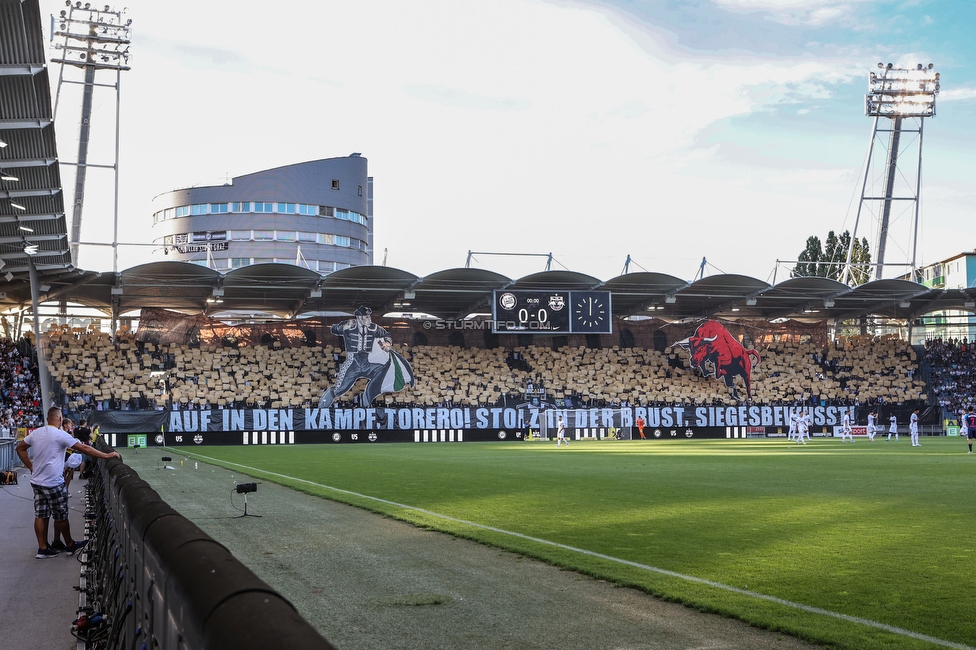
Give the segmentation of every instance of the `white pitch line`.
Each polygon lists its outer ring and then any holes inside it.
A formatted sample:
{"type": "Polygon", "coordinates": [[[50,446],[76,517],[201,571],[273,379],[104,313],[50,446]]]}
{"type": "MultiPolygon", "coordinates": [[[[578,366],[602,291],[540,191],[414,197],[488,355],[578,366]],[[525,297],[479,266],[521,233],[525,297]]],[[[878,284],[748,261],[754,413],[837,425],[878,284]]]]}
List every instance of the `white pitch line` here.
{"type": "Polygon", "coordinates": [[[182,448],[172,448],[178,453],[194,456],[220,464],[233,465],[256,474],[263,474],[302,483],[436,517],[444,520],[510,536],[655,573],[660,574],[797,609],[803,611],[868,626],[894,634],[958,650],[976,650],[976,647],[949,641],[868,619],[839,613],[697,577],[688,575],[571,546],[446,515],[421,508],[310,481],[186,451],[182,448]]]}

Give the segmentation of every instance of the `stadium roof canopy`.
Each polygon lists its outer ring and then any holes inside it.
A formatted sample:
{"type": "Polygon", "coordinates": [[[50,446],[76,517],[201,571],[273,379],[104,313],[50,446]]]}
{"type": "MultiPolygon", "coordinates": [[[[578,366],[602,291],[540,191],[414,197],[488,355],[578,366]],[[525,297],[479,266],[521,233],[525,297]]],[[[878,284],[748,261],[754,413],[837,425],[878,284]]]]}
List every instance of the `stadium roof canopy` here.
{"type": "Polygon", "coordinates": [[[0,263],[0,274],[9,284],[14,277],[22,284],[28,275],[28,256],[32,258],[40,278],[55,276],[62,281],[84,278],[87,274],[73,269],[70,257],[52,112],[48,70],[46,66],[39,8],[36,0],[27,2],[0,0],[0,144],[0,263]]]}
{"type": "Polygon", "coordinates": [[[290,318],[318,312],[350,312],[365,304],[378,313],[400,312],[427,314],[446,319],[460,319],[476,313],[490,313],[494,290],[605,290],[611,292],[615,316],[651,316],[666,320],[694,320],[710,317],[767,319],[791,318],[844,320],[868,314],[903,319],[948,309],[974,311],[976,289],[932,289],[904,280],[880,280],[854,288],[823,278],[793,278],[773,286],[754,278],[726,273],[689,282],[664,273],[645,272],[622,275],[606,281],[572,271],[547,271],[513,279],[482,269],[463,268],[443,270],[424,277],[384,266],[359,266],[325,275],[289,264],[259,264],[222,273],[189,263],[166,261],[141,265],[116,273],[84,271],[71,266],[39,6],[37,0],[0,0],[0,195],[0,310],[11,312],[27,309],[32,300],[28,275],[28,254],[39,272],[41,302],[65,302],[83,305],[117,317],[149,306],[212,315],[251,312],[290,318]]]}
{"type": "MultiPolygon", "coordinates": [[[[362,304],[379,313],[429,314],[442,319],[461,319],[476,313],[490,313],[494,290],[601,290],[610,291],[615,316],[648,316],[670,321],[719,317],[731,319],[765,319],[843,320],[870,315],[909,320],[933,311],[951,310],[974,311],[976,289],[931,289],[911,281],[884,279],[852,288],[830,279],[815,277],[792,278],[774,285],[746,276],[730,274],[714,275],[690,282],[662,273],[645,272],[622,275],[606,281],[571,271],[546,271],[514,279],[487,270],[467,268],[449,269],[421,277],[392,267],[374,266],[351,267],[325,276],[291,264],[256,264],[224,273],[184,262],[162,261],[142,265],[115,273],[78,272],[67,267],[61,275],[51,273],[43,280],[49,287],[41,302],[62,300],[94,308],[108,315],[121,315],[150,306],[187,312],[239,318],[242,311],[290,318],[321,312],[352,312],[362,304]]],[[[6,283],[6,294],[0,302],[7,310],[23,309],[31,303],[28,283],[16,279],[6,283]]]]}

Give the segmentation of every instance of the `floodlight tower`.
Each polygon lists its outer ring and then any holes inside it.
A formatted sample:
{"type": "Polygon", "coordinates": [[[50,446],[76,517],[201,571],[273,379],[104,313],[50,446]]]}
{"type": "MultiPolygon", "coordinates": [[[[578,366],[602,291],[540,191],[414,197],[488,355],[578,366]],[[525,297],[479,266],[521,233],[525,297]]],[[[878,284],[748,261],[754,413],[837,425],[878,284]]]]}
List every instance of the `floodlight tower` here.
{"type": "Polygon", "coordinates": [[[865,208],[879,219],[875,280],[882,277],[888,239],[892,204],[896,201],[907,201],[911,208],[910,260],[907,264],[915,276],[921,181],[923,124],[925,117],[935,117],[935,98],[940,89],[940,75],[930,62],[926,67],[919,63],[914,69],[896,68],[891,64],[878,63],[879,72],[869,73],[869,91],[865,98],[865,115],[875,118],[864,173],[860,201],[841,282],[847,282],[851,269],[853,251],[862,212],[865,208]],[[898,168],[900,148],[909,148],[911,135],[916,133],[917,155],[914,168],[914,182],[910,184],[907,178],[898,168]],[[872,160],[876,142],[887,149],[880,192],[868,187],[872,169],[872,160]],[[903,143],[902,134],[909,134],[903,143]],[[887,118],[883,124],[880,118],[887,118]]]}
{"type": "Polygon", "coordinates": [[[55,101],[54,114],[56,118],[62,87],[65,83],[83,85],[77,163],[61,163],[76,165],[75,187],[69,243],[72,264],[77,266],[83,207],[88,166],[115,169],[113,256],[113,270],[118,271],[119,148],[120,136],[120,90],[121,72],[128,70],[131,19],[125,18],[126,9],[119,11],[107,5],[97,9],[90,3],[66,1],[66,9],[61,11],[58,17],[52,16],[51,40],[54,48],[60,51],[60,56],[50,61],[61,64],[55,101]],[[115,156],[112,165],[96,165],[88,162],[93,95],[95,86],[114,88],[116,97],[115,156]],[[115,71],[115,84],[95,83],[96,72],[115,71]],[[84,71],[84,80],[65,80],[66,66],[71,66],[84,71]]]}

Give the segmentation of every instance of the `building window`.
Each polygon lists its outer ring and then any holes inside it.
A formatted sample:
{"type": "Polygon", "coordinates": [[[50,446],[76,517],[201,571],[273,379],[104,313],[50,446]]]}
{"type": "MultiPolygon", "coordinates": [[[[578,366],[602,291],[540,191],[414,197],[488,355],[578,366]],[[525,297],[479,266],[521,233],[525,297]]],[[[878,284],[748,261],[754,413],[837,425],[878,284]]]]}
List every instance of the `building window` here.
{"type": "Polygon", "coordinates": [[[175,215],[175,211],[174,208],[168,208],[163,211],[163,218],[164,220],[168,219],[172,219],[175,215]]]}
{"type": "Polygon", "coordinates": [[[288,203],[278,202],[278,212],[284,214],[295,214],[296,210],[296,207],[294,203],[288,203]]]}
{"type": "Polygon", "coordinates": [[[218,204],[210,203],[210,213],[227,213],[229,210],[229,204],[225,203],[216,203],[218,204]]]}
{"type": "Polygon", "coordinates": [[[174,241],[174,237],[171,235],[169,236],[165,236],[164,239],[164,245],[173,245],[174,241]]]}
{"type": "Polygon", "coordinates": [[[238,202],[234,204],[234,212],[242,213],[251,212],[251,202],[238,202]]]}
{"type": "Polygon", "coordinates": [[[270,230],[253,230],[253,236],[254,240],[259,241],[274,241],[274,231],[270,230]]]}
{"type": "Polygon", "coordinates": [[[250,258],[230,258],[230,268],[241,268],[250,265],[250,258]]]}
{"type": "Polygon", "coordinates": [[[307,232],[298,232],[298,241],[300,242],[315,243],[317,238],[317,233],[307,232]]]}
{"type": "Polygon", "coordinates": [[[203,215],[208,214],[208,204],[195,204],[191,206],[191,215],[203,215]]]}
{"type": "Polygon", "coordinates": [[[253,258],[253,263],[256,264],[264,264],[273,263],[273,258],[253,258]]]}
{"type": "Polygon", "coordinates": [[[277,234],[276,239],[278,241],[287,241],[289,242],[296,241],[296,231],[276,231],[277,234]]]}
{"type": "Polygon", "coordinates": [[[319,206],[306,204],[298,204],[298,213],[303,215],[307,215],[316,216],[319,214],[319,206]]]}
{"type": "Polygon", "coordinates": [[[360,198],[363,194],[363,189],[362,185],[359,185],[358,188],[358,196],[360,196],[360,198]]]}
{"type": "Polygon", "coordinates": [[[317,243],[322,244],[326,244],[330,245],[334,244],[334,239],[333,235],[326,233],[317,233],[317,243]]]}
{"type": "Polygon", "coordinates": [[[247,241],[251,239],[251,230],[233,230],[229,232],[229,236],[231,240],[240,241],[247,241]]]}
{"type": "Polygon", "coordinates": [[[175,208],[175,216],[178,217],[188,216],[190,213],[190,206],[179,206],[175,208]]]}
{"type": "Polygon", "coordinates": [[[253,211],[260,213],[271,213],[275,212],[275,204],[270,202],[253,202],[253,211]]]}
{"type": "Polygon", "coordinates": [[[333,242],[336,246],[349,247],[351,241],[349,237],[341,236],[334,236],[334,242],[333,242]]]}
{"type": "Polygon", "coordinates": [[[332,179],[332,189],[335,190],[339,190],[340,188],[338,179],[332,179]]]}

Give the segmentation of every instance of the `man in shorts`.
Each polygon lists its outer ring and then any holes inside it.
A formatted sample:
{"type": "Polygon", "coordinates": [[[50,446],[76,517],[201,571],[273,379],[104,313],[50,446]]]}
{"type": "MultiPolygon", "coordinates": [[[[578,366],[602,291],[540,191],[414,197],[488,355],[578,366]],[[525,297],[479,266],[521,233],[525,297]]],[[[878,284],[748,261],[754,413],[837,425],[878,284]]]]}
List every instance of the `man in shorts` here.
{"type": "Polygon", "coordinates": [[[887,438],[890,442],[892,434],[894,434],[896,442],[898,441],[898,431],[897,416],[894,414],[892,414],[889,419],[890,423],[889,432],[887,438]]]}
{"type": "Polygon", "coordinates": [[[867,433],[869,440],[873,442],[877,428],[876,427],[877,416],[877,412],[871,411],[868,416],[867,433]]]}
{"type": "Polygon", "coordinates": [[[848,437],[853,444],[854,441],[852,431],[851,417],[849,411],[845,411],[842,422],[841,433],[841,438],[842,442],[845,442],[848,437]]]}
{"type": "Polygon", "coordinates": [[[912,442],[912,446],[920,446],[919,439],[919,409],[915,409],[910,418],[910,422],[909,426],[910,436],[912,442]]]}
{"type": "Polygon", "coordinates": [[[973,408],[969,408],[968,413],[962,418],[967,428],[968,445],[969,449],[968,453],[973,453],[973,440],[976,435],[976,413],[973,408]]]}
{"type": "Polygon", "coordinates": [[[47,425],[34,430],[18,443],[16,450],[25,467],[31,472],[31,485],[34,493],[35,513],[34,529],[38,544],[37,559],[45,559],[58,556],[58,552],[48,544],[49,520],[53,516],[55,532],[64,540],[66,554],[72,555],[87,544],[87,540],[76,541],[72,539],[68,517],[68,493],[64,479],[65,453],[67,449],[97,458],[108,459],[121,457],[117,452],[107,454],[80,442],[60,428],[62,421],[62,413],[58,407],[52,407],[47,413],[47,425]],[[28,452],[33,449],[33,460],[28,452]]]}
{"type": "Polygon", "coordinates": [[[567,447],[570,445],[569,441],[565,435],[565,424],[562,417],[559,416],[557,426],[557,448],[561,445],[564,441],[567,447]]]}

